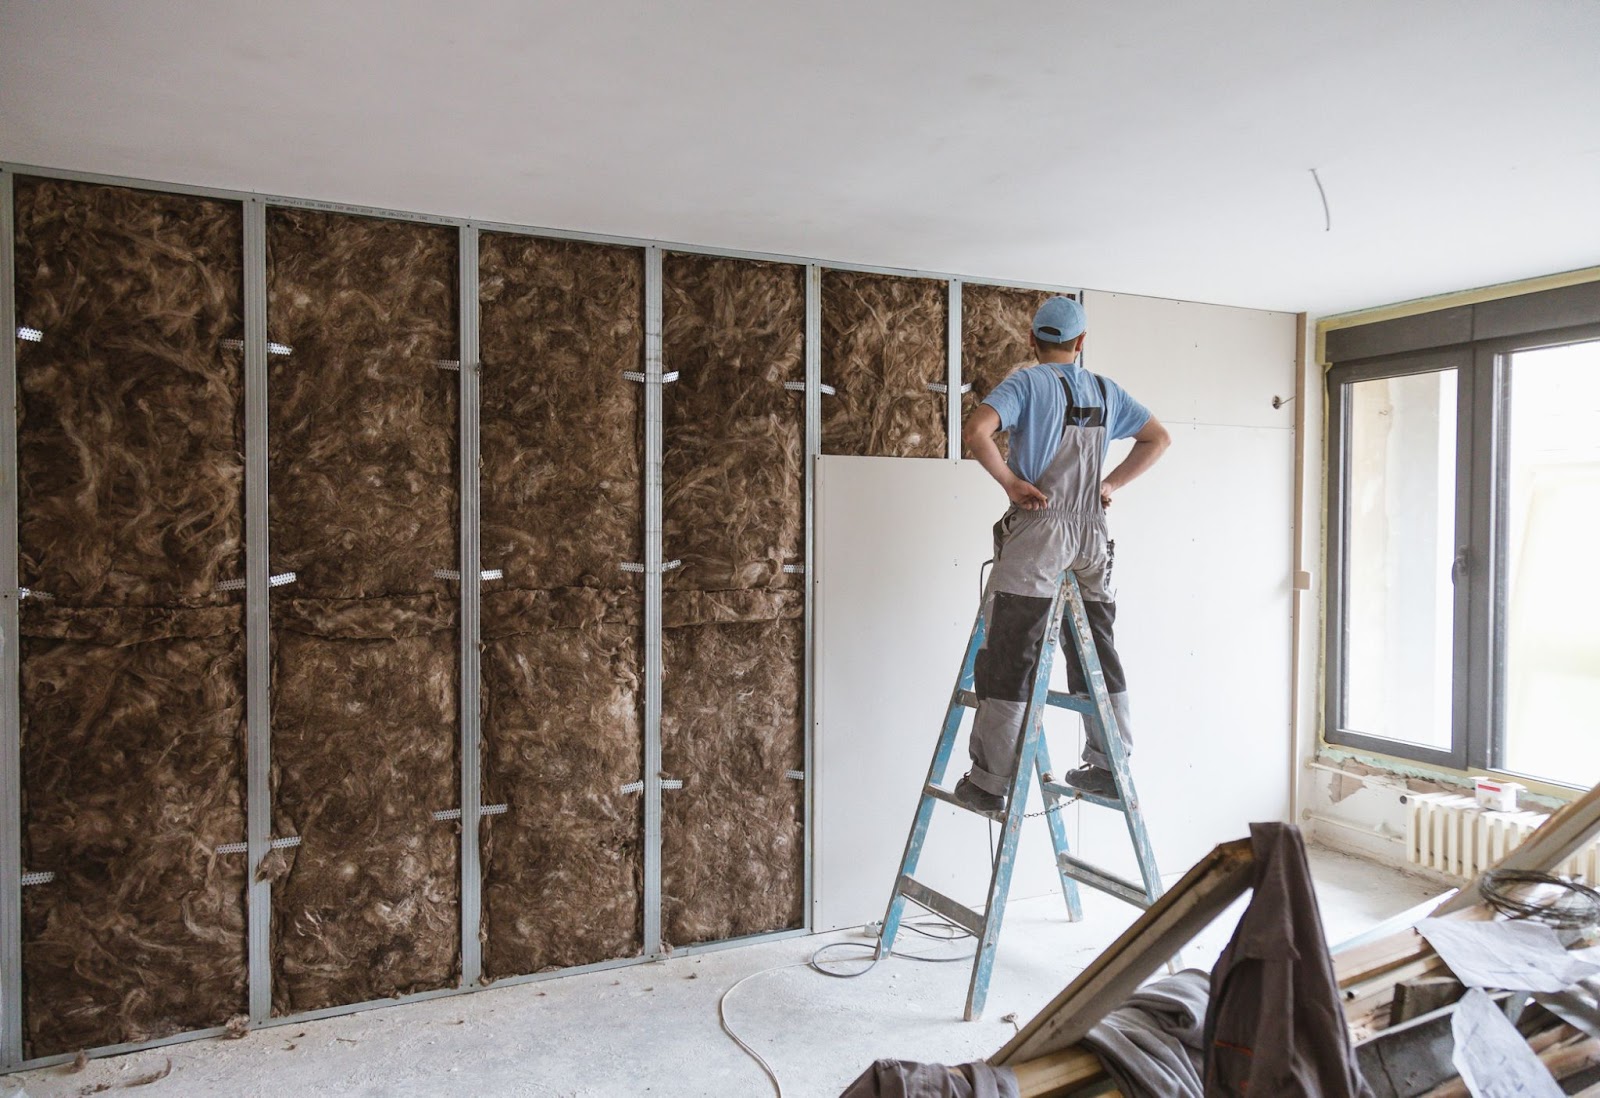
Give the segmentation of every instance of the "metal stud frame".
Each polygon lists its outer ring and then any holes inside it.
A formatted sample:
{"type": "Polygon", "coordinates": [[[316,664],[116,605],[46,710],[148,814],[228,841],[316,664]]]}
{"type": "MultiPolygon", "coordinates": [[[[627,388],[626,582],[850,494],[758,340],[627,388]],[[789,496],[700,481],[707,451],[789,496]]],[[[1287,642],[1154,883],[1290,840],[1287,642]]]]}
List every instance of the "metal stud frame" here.
{"type": "MultiPolygon", "coordinates": [[[[821,282],[825,268],[944,280],[950,285],[947,375],[949,458],[959,457],[961,284],[970,283],[1078,294],[1064,286],[849,263],[824,263],[805,257],[491,222],[24,165],[0,164],[0,334],[0,409],[15,408],[17,396],[13,181],[17,176],[40,177],[196,196],[241,203],[244,239],[247,744],[248,969],[250,1025],[263,1028],[334,1017],[372,1008],[454,995],[481,988],[479,823],[482,815],[479,650],[480,635],[478,235],[491,231],[641,248],[645,259],[644,465],[645,523],[644,829],[645,833],[644,952],[639,956],[494,981],[504,987],[627,966],[666,956],[661,934],[661,706],[662,442],[662,255],[666,251],[799,265],[805,268],[805,772],[805,927],[673,949],[677,956],[808,934],[815,901],[813,748],[817,710],[814,697],[815,469],[821,448],[823,382],[821,282]],[[254,869],[271,850],[270,751],[270,546],[268,540],[267,362],[266,215],[271,207],[292,207],[449,226],[459,229],[460,354],[460,517],[461,979],[457,987],[288,1015],[271,1012],[271,883],[255,880],[254,869]]],[[[73,1054],[24,1059],[22,1017],[20,700],[19,696],[16,417],[0,413],[0,1072],[67,1063],[73,1054]]],[[[87,1050],[92,1056],[111,1055],[221,1035],[221,1027],[87,1050]]]]}

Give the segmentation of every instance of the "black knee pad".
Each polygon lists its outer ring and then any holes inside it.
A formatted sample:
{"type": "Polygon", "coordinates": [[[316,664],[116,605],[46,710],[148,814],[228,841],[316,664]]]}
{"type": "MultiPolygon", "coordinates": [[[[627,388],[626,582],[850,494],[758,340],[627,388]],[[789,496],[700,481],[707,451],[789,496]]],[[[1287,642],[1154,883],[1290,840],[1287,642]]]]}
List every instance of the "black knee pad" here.
{"type": "Polygon", "coordinates": [[[1052,599],[996,592],[983,648],[978,652],[975,662],[975,692],[979,698],[1019,702],[1026,701],[1038,655],[1039,646],[1049,622],[1052,599]]]}

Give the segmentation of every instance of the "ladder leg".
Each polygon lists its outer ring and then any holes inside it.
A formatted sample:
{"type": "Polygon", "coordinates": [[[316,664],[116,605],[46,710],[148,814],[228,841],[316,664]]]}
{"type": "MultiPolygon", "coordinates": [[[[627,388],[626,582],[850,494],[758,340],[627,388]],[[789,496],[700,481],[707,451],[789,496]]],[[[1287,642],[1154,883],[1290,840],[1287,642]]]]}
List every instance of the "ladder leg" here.
{"type": "Polygon", "coordinates": [[[1068,911],[1069,920],[1076,922],[1082,920],[1082,908],[1077,882],[1060,868],[1062,856],[1070,854],[1070,847],[1060,813],[1068,803],[1054,793],[1045,788],[1045,775],[1051,771],[1051,764],[1046,738],[1042,730],[1035,751],[1035,770],[1039,777],[1041,792],[1046,812],[1045,818],[1048,825],[1056,858],[1063,895],[1068,911]]]}
{"type": "MultiPolygon", "coordinates": [[[[984,918],[984,927],[977,948],[964,1017],[968,1022],[981,1016],[985,1003],[1006,905],[1021,825],[1026,813],[1027,788],[1043,735],[1042,726],[1049,690],[1049,681],[1058,643],[1054,627],[1046,627],[1030,686],[1030,700],[1023,718],[1021,741],[1007,801],[1006,817],[1000,845],[996,854],[984,918]]],[[[1049,622],[1059,621],[1065,592],[1064,585],[1059,587],[1051,608],[1049,622]]]]}
{"type": "MultiPolygon", "coordinates": [[[[890,954],[902,920],[906,899],[900,890],[900,880],[915,873],[936,802],[919,789],[918,805],[880,932],[876,956],[880,959],[890,954]]],[[[960,691],[971,689],[976,655],[985,638],[985,624],[981,608],[970,636],[956,684],[949,703],[938,743],[931,762],[925,785],[937,785],[943,780],[958,736],[965,709],[958,699],[960,691]]]]}

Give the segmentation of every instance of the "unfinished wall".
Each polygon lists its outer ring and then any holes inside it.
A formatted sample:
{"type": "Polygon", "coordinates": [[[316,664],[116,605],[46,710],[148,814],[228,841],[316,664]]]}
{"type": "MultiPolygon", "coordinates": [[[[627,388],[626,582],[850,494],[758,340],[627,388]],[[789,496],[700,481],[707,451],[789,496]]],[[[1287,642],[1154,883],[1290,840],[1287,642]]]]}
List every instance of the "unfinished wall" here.
{"type": "Polygon", "coordinates": [[[946,383],[948,371],[948,285],[944,281],[825,269],[822,279],[822,381],[838,391],[823,397],[822,453],[869,456],[942,457],[947,453],[947,396],[927,389],[928,383],[946,383]]]}
{"type": "Polygon", "coordinates": [[[297,209],[268,211],[268,336],[292,353],[271,356],[269,369],[270,533],[272,571],[298,577],[272,594],[273,833],[303,840],[274,861],[273,918],[274,1009],[284,1014],[448,986],[459,968],[457,827],[431,818],[434,811],[459,806],[457,585],[433,573],[456,567],[458,554],[457,373],[437,364],[457,358],[456,232],[450,228],[297,209]]]}
{"type": "Polygon", "coordinates": [[[37,594],[22,603],[23,868],[55,873],[53,880],[23,889],[23,955],[26,1055],[41,1056],[223,1024],[245,1006],[244,859],[214,854],[214,847],[243,839],[243,595],[216,593],[217,583],[242,575],[242,353],[222,342],[242,336],[242,213],[236,204],[125,189],[23,178],[16,181],[16,322],[44,333],[38,342],[18,341],[19,582],[37,594]]]}
{"type": "MultiPolygon", "coordinates": [[[[963,424],[984,398],[1016,367],[1036,364],[1037,360],[1030,347],[1032,317],[1038,308],[1052,294],[1042,291],[967,283],[962,285],[962,381],[972,384],[972,390],[962,396],[962,418],[963,424]]],[[[1007,452],[1006,436],[1003,431],[996,437],[1003,455],[1007,452]]],[[[972,457],[970,448],[963,444],[962,457],[972,457]]]]}
{"type": "Polygon", "coordinates": [[[664,262],[663,367],[680,375],[664,392],[663,555],[684,562],[663,580],[663,773],[684,783],[663,793],[663,933],[668,944],[683,945],[799,926],[804,920],[804,786],[787,774],[803,768],[804,576],[782,571],[804,557],[804,399],[784,383],[804,380],[804,267],[669,253],[664,262]]]}
{"type": "Polygon", "coordinates": [[[509,810],[482,820],[484,972],[490,979],[635,955],[642,951],[642,797],[620,789],[642,778],[642,584],[620,564],[643,559],[641,387],[622,375],[643,368],[643,254],[640,250],[484,232],[480,238],[482,567],[504,569],[504,579],[485,583],[483,597],[483,800],[509,810]]]}

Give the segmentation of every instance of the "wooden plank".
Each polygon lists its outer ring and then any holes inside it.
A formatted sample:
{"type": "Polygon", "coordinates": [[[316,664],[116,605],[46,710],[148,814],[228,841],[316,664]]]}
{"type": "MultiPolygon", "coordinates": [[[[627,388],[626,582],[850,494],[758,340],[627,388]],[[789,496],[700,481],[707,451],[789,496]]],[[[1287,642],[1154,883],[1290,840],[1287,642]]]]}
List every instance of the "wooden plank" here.
{"type": "Polygon", "coordinates": [[[1067,987],[988,1061],[996,1066],[1009,1066],[1067,1048],[1079,1041],[1090,1028],[1127,998],[1142,982],[1249,888],[1255,864],[1249,839],[1220,844],[1204,857],[1067,987]]]}
{"type": "Polygon", "coordinates": [[[1054,1098],[1103,1079],[1107,1076],[1098,1054],[1079,1045],[1047,1055],[1013,1065],[1021,1098],[1054,1098]]]}
{"type": "MultiPolygon", "coordinates": [[[[1596,785],[1587,794],[1556,811],[1521,844],[1495,863],[1494,869],[1549,871],[1566,860],[1600,831],[1600,785],[1596,785]]],[[[1476,886],[1464,889],[1438,907],[1434,914],[1438,916],[1469,908],[1480,902],[1476,886]]]]}

